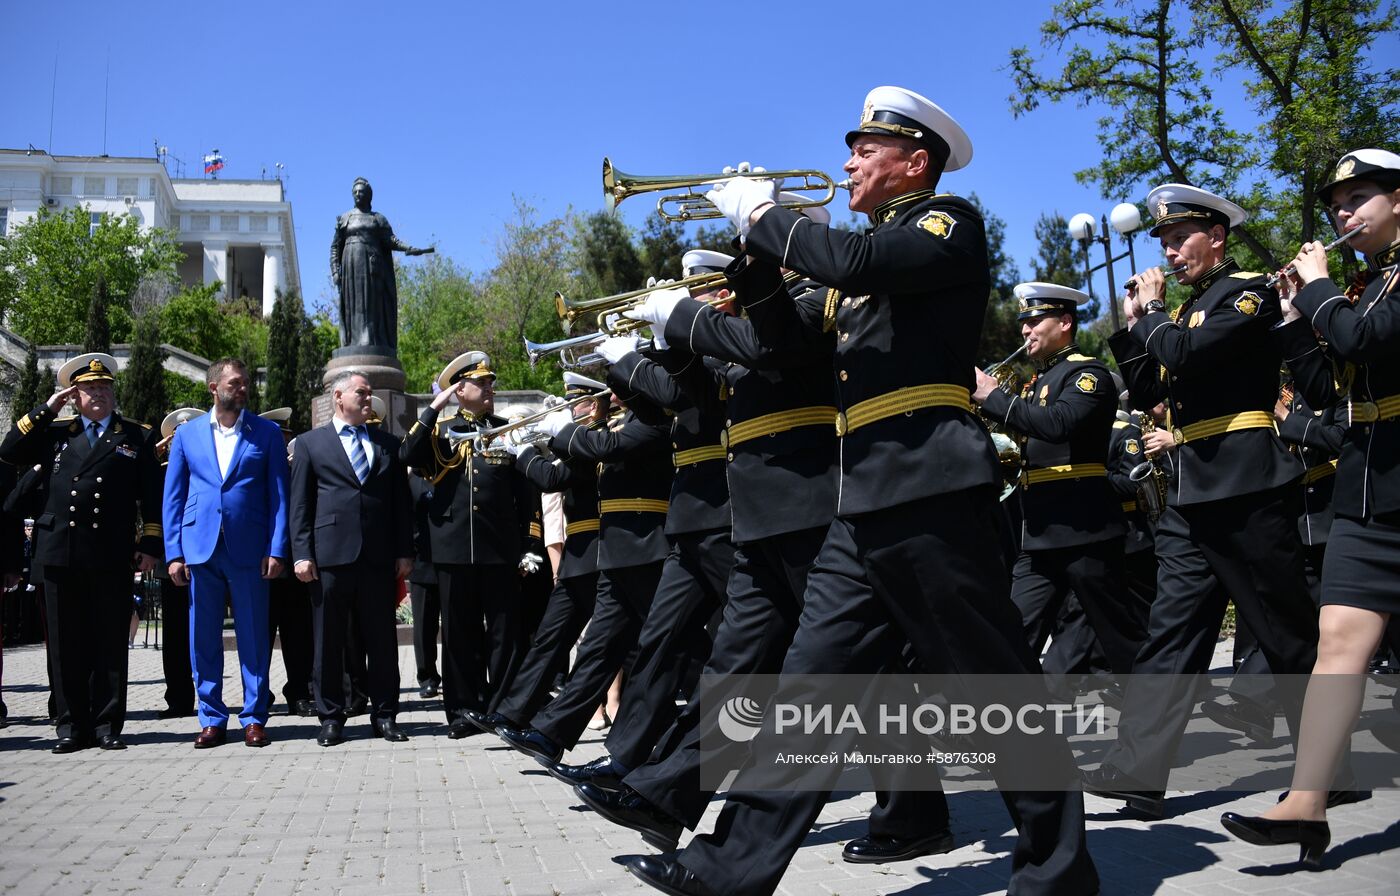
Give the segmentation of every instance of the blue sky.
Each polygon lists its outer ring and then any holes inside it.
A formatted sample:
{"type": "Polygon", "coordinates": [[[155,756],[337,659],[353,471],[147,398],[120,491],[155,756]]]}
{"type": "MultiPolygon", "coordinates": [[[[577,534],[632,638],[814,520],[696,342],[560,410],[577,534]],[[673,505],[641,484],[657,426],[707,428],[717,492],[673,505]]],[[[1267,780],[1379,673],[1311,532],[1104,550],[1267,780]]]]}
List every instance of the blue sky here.
{"type": "MultiPolygon", "coordinates": [[[[365,175],[375,187],[375,205],[410,244],[430,244],[474,271],[490,267],[496,238],[517,194],[548,215],[602,208],[600,169],[605,154],[627,172],[656,174],[713,171],[745,159],[773,168],[820,168],[836,174],[847,153],[842,136],[857,121],[866,91],[882,83],[909,87],[934,99],[962,123],[975,145],[972,165],[943,179],[944,190],[976,194],[1007,224],[1008,250],[1028,277],[1036,218],[1045,211],[1104,213],[1124,197],[1102,198],[1071,175],[1100,158],[1093,122],[1100,110],[1049,105],[1018,121],[1008,112],[1010,47],[1039,44],[1037,28],[1052,7],[1049,0],[966,4],[702,3],[512,4],[312,2],[171,5],[134,12],[130,4],[51,2],[6,5],[0,16],[7,51],[0,56],[0,146],[47,148],[57,154],[102,153],[104,77],[110,64],[106,150],[111,155],[150,155],[158,139],[198,177],[200,156],[217,146],[226,158],[225,177],[254,178],[284,163],[307,304],[332,299],[327,252],[335,216],[350,207],[350,182],[365,175]]],[[[639,197],[620,207],[629,223],[639,225],[652,203],[639,197]]],[[[1156,261],[1160,252],[1139,237],[1139,263],[1156,261]]],[[[1251,120],[1245,107],[1235,105],[1240,123],[1251,120]]]]}

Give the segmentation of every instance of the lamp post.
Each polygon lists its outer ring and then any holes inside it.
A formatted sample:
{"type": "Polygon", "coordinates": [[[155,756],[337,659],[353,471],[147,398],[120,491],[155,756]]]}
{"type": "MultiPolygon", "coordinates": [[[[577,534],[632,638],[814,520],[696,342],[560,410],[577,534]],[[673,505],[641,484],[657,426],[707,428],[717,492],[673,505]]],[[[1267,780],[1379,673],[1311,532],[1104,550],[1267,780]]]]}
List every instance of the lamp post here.
{"type": "Polygon", "coordinates": [[[1107,216],[1102,216],[1100,220],[1102,233],[1098,233],[1099,227],[1092,215],[1085,213],[1076,214],[1069,221],[1067,230],[1071,238],[1079,242],[1083,253],[1086,284],[1089,295],[1093,299],[1092,274],[1101,269],[1105,269],[1108,285],[1108,298],[1113,326],[1115,330],[1122,328],[1121,314],[1115,295],[1113,263],[1127,257],[1133,271],[1137,270],[1133,250],[1133,234],[1142,226],[1141,215],[1136,205],[1125,202],[1115,206],[1107,216]],[[1110,222],[1112,227],[1123,239],[1127,246],[1127,251],[1113,256],[1109,232],[1110,222]],[[1092,241],[1103,246],[1104,262],[1091,267],[1089,246],[1092,241]]]}

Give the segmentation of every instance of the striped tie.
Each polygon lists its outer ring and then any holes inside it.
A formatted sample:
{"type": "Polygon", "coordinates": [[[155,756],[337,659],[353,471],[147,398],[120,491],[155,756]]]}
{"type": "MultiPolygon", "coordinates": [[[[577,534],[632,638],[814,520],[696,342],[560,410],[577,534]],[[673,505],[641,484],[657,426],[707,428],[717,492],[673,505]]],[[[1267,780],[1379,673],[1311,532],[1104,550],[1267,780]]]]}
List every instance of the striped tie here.
{"type": "Polygon", "coordinates": [[[342,431],[351,437],[351,447],[350,458],[356,474],[361,484],[366,483],[370,470],[368,458],[360,439],[360,427],[354,427],[347,424],[342,431]]]}

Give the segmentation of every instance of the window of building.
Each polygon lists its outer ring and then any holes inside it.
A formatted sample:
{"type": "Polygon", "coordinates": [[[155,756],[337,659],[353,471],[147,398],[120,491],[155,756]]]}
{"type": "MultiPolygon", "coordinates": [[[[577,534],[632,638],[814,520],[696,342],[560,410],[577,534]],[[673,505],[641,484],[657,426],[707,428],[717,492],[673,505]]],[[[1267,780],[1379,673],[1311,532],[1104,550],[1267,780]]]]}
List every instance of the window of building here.
{"type": "Polygon", "coordinates": [[[84,177],[84,196],[104,196],[106,189],[106,181],[105,177],[84,177]]]}
{"type": "Polygon", "coordinates": [[[219,230],[223,232],[237,232],[239,229],[239,216],[235,215],[221,215],[219,218],[219,230]]]}
{"type": "Polygon", "coordinates": [[[101,223],[102,217],[102,213],[96,212],[90,212],[90,221],[89,236],[93,236],[96,232],[101,223]]]}
{"type": "Polygon", "coordinates": [[[190,216],[190,230],[195,231],[206,231],[210,230],[210,216],[207,214],[195,214],[190,216]]]}
{"type": "Polygon", "coordinates": [[[8,207],[0,207],[0,238],[7,236],[8,220],[8,207]]]}
{"type": "Polygon", "coordinates": [[[53,195],[71,195],[73,191],[73,178],[70,176],[53,176],[51,179],[51,191],[53,195]]]}
{"type": "Polygon", "coordinates": [[[250,232],[266,233],[268,229],[268,223],[266,215],[251,215],[249,218],[249,228],[250,232]]]}
{"type": "Polygon", "coordinates": [[[138,192],[139,179],[135,177],[118,177],[116,180],[116,189],[117,195],[124,196],[136,196],[138,192]]]}

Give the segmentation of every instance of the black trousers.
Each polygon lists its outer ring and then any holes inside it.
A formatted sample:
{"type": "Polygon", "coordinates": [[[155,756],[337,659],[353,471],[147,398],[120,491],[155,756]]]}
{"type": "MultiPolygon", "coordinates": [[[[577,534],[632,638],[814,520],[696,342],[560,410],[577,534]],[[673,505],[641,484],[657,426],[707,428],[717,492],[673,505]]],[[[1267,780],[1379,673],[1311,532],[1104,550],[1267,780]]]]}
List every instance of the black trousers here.
{"type": "MultiPolygon", "coordinates": [[[[1240,677],[1232,680],[1229,693],[1235,700],[1250,701],[1268,711],[1272,711],[1274,707],[1272,695],[1273,683],[1269,667],[1257,639],[1248,625],[1237,619],[1234,652],[1235,674],[1240,677]]],[[[1327,544],[1303,545],[1305,578],[1315,606],[1320,606],[1321,592],[1321,570],[1327,544]]]]}
{"type": "Polygon", "coordinates": [[[189,645],[189,624],[190,602],[188,586],[176,586],[167,577],[160,580],[161,595],[162,655],[162,667],[166,684],[164,697],[167,709],[191,713],[195,711],[195,695],[189,645]]]}
{"type": "Polygon", "coordinates": [[[318,715],[322,721],[345,721],[347,702],[344,665],[346,634],[352,625],[357,628],[359,639],[367,652],[369,692],[374,720],[392,719],[398,711],[397,635],[394,617],[396,582],[393,561],[370,562],[361,560],[351,564],[318,568],[318,580],[309,583],[314,640],[313,687],[318,715]]]}
{"type": "Polygon", "coordinates": [[[486,711],[494,695],[513,675],[520,658],[520,636],[519,575],[517,570],[504,564],[433,564],[437,574],[442,617],[443,657],[442,665],[444,710],[449,723],[463,716],[468,710],[486,711]]]}
{"type": "MultiPolygon", "coordinates": [[[[1019,613],[1011,602],[997,532],[995,494],[988,488],[922,499],[872,513],[834,520],[810,576],[797,632],[784,661],[782,674],[876,672],[910,640],[924,668],[961,674],[1024,673],[1033,684],[1041,673],[1022,638],[1019,613]]],[[[840,768],[817,765],[809,782],[819,788],[798,792],[731,790],[713,833],[693,838],[679,859],[714,891],[739,896],[771,893],[827,800],[840,768]]],[[[1079,895],[1098,891],[1097,876],[1085,844],[1082,793],[1067,791],[1002,791],[1019,833],[1012,854],[1012,893],[1079,895]]],[[[1024,768],[1033,760],[1061,762],[1067,787],[1075,775],[1068,745],[1052,734],[1024,736],[1009,733],[995,739],[999,770],[1006,763],[1024,768]]],[[[802,704],[822,699],[809,678],[798,678],[781,685],[776,701],[802,704]]],[[[772,729],[759,732],[753,751],[771,753],[772,729]]]]}
{"type": "MultiPolygon", "coordinates": [[[[1318,638],[1317,612],[1307,587],[1295,516],[1286,487],[1199,505],[1167,508],[1157,525],[1156,550],[1159,566],[1157,595],[1150,612],[1147,635],[1126,693],[1117,741],[1103,761],[1151,789],[1163,789],[1197,696],[1193,677],[1207,670],[1227,603],[1233,598],[1240,619],[1255,632],[1267,664],[1275,673],[1305,676],[1312,671],[1318,638]]],[[[1276,687],[1276,697],[1296,735],[1302,693],[1284,693],[1276,687]]]]}
{"type": "Polygon", "coordinates": [[[1115,673],[1126,674],[1130,671],[1145,635],[1147,606],[1136,602],[1123,586],[1125,575],[1124,539],[1119,537],[1104,541],[1053,550],[1022,551],[1013,569],[1011,598],[1020,611],[1026,641],[1034,656],[1038,657],[1057,619],[1061,605],[1071,592],[1076,596],[1115,673]]]}
{"type": "Polygon", "coordinates": [[[93,567],[87,566],[45,567],[43,573],[58,737],[84,738],[121,735],[125,719],[132,571],[125,565],[118,567],[93,567]]]}
{"type": "Polygon", "coordinates": [[[676,718],[675,695],[692,661],[706,662],[713,645],[705,626],[725,599],[727,584],[734,565],[735,548],[727,530],[682,534],[674,538],[670,554],[665,560],[656,593],[638,639],[637,654],[624,683],[618,714],[604,743],[615,765],[631,770],[646,761],[656,743],[676,718]]]}
{"type": "Polygon", "coordinates": [[[550,688],[556,676],[567,668],[570,652],[593,613],[598,587],[598,574],[594,572],[559,580],[555,586],[525,657],[510,682],[495,695],[489,711],[499,713],[516,724],[531,718],[548,702],[550,688]]]}
{"type": "MultiPolygon", "coordinates": [[[[1051,642],[1041,661],[1042,668],[1048,676],[1086,675],[1096,673],[1108,673],[1112,671],[1103,650],[1082,606],[1075,595],[1071,593],[1062,604],[1051,642]]],[[[1062,698],[1067,695],[1062,692],[1058,696],[1062,698]]]]}
{"type": "Polygon", "coordinates": [[[298,701],[311,699],[314,642],[312,630],[312,611],[308,585],[289,575],[269,581],[269,607],[270,639],[277,640],[287,678],[282,693],[290,712],[298,701]]]}
{"type": "Polygon", "coordinates": [[[439,686],[442,680],[437,668],[437,644],[441,623],[441,605],[437,583],[410,582],[409,587],[413,621],[413,642],[416,666],[416,680],[420,687],[430,685],[439,686]]]}
{"type": "Polygon", "coordinates": [[[662,570],[662,561],[600,571],[596,604],[592,618],[578,650],[573,671],[563,690],[532,718],[528,724],[567,750],[575,746],[629,652],[635,647],[643,622],[648,614],[662,570]]]}

